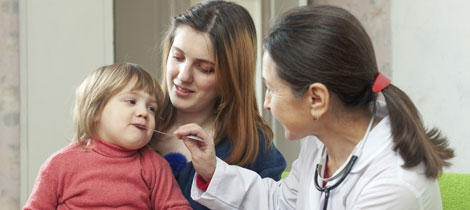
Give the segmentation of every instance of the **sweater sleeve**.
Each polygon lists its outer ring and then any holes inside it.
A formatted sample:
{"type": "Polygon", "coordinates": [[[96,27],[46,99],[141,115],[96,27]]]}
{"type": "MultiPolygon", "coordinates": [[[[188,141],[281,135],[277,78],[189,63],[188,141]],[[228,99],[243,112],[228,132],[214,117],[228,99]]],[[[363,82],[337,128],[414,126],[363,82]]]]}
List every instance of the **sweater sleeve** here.
{"type": "Polygon", "coordinates": [[[176,181],[173,176],[172,171],[170,167],[166,161],[159,155],[152,151],[152,153],[153,167],[155,171],[153,179],[151,186],[151,202],[153,209],[160,209],[165,210],[176,209],[180,210],[183,209],[191,209],[191,208],[188,202],[184,197],[176,181]]]}
{"type": "Polygon", "coordinates": [[[58,170],[60,167],[58,162],[52,155],[41,167],[37,177],[31,193],[24,207],[24,210],[47,209],[56,209],[58,204],[59,190],[59,176],[58,174],[60,170],[58,170]]]}

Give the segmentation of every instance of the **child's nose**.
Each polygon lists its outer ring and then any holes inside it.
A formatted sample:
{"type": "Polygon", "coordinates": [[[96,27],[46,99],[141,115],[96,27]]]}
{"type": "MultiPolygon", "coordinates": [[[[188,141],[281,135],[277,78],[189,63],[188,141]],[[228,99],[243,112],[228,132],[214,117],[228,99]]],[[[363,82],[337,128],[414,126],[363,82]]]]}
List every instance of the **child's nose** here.
{"type": "Polygon", "coordinates": [[[138,106],[136,113],[136,114],[138,117],[142,117],[146,118],[148,115],[147,107],[143,106],[138,106]]]}

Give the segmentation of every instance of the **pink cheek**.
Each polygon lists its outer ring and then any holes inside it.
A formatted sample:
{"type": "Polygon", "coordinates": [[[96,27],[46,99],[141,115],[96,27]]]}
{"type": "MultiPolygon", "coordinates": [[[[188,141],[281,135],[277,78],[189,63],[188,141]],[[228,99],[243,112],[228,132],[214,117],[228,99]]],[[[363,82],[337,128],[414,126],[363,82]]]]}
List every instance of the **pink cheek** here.
{"type": "Polygon", "coordinates": [[[206,90],[211,91],[213,90],[215,93],[216,87],[216,86],[214,83],[213,85],[211,84],[207,85],[206,84],[203,88],[206,90]]]}
{"type": "Polygon", "coordinates": [[[176,78],[178,74],[177,73],[176,71],[170,71],[172,70],[168,71],[167,72],[167,79],[171,81],[172,79],[176,78]]]}
{"type": "Polygon", "coordinates": [[[173,64],[172,65],[169,61],[169,63],[167,63],[166,69],[167,79],[173,79],[177,76],[179,72],[177,68],[178,67],[173,64]]]}
{"type": "Polygon", "coordinates": [[[193,80],[199,91],[200,90],[209,91],[214,90],[215,92],[216,88],[216,82],[208,79],[196,78],[193,80]]]}

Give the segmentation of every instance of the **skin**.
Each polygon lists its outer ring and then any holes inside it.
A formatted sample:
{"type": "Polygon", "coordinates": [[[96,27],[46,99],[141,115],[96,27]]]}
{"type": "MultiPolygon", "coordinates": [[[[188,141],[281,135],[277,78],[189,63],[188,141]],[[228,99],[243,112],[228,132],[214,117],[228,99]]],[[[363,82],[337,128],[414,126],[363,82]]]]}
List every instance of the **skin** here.
{"type": "Polygon", "coordinates": [[[214,72],[215,60],[212,45],[208,34],[199,32],[189,26],[183,25],[177,28],[175,32],[174,42],[170,50],[167,62],[167,76],[166,78],[171,101],[177,109],[179,113],[193,113],[202,111],[206,113],[213,110],[208,108],[214,105],[217,97],[215,76],[214,72]]]}
{"type": "MultiPolygon", "coordinates": [[[[216,89],[215,68],[215,59],[212,44],[210,40],[209,34],[200,32],[187,25],[181,25],[176,29],[174,40],[170,50],[166,66],[167,68],[166,81],[168,85],[168,90],[171,102],[176,109],[176,116],[174,125],[169,128],[166,132],[172,132],[182,125],[190,123],[196,123],[202,126],[212,137],[213,133],[214,111],[218,95],[216,89]]],[[[156,147],[158,152],[163,155],[172,152],[178,152],[184,155],[188,162],[192,160],[192,156],[185,145],[175,137],[169,137],[165,136],[158,143],[156,147]]]]}
{"type": "MultiPolygon", "coordinates": [[[[285,137],[290,140],[299,139],[307,136],[314,135],[324,143],[327,149],[329,161],[327,167],[327,172],[330,177],[338,168],[345,163],[354,148],[364,135],[371,117],[371,114],[367,107],[352,109],[348,109],[342,106],[338,99],[331,95],[326,86],[320,83],[312,83],[308,88],[304,95],[299,98],[294,97],[291,87],[276,74],[276,65],[269,53],[265,53],[263,57],[263,70],[262,74],[266,84],[267,90],[264,104],[264,108],[271,111],[273,115],[283,126],[285,130],[285,137]]],[[[212,177],[216,167],[216,160],[213,140],[209,138],[203,129],[196,124],[188,124],[180,127],[174,133],[178,138],[182,140],[190,151],[193,158],[193,164],[198,174],[202,176],[204,180],[209,181],[212,177]],[[189,134],[195,134],[203,138],[205,142],[198,142],[185,138],[189,134]]]]}
{"type": "Polygon", "coordinates": [[[263,78],[267,87],[265,95],[264,107],[266,110],[270,110],[273,115],[283,125],[285,133],[285,137],[290,140],[298,139],[310,134],[310,125],[312,121],[310,110],[310,104],[305,102],[307,95],[304,95],[301,99],[297,99],[292,93],[292,89],[283,81],[277,76],[276,72],[271,70],[276,68],[276,66],[267,52],[263,57],[263,65],[264,69],[262,73],[263,78]]]}
{"type": "Polygon", "coordinates": [[[155,127],[155,112],[157,108],[156,99],[145,91],[139,90],[133,90],[135,83],[135,79],[130,82],[119,92],[116,95],[112,96],[105,106],[99,118],[97,133],[98,137],[105,141],[127,149],[134,150],[141,148],[149,142],[153,134],[153,130],[155,127]],[[148,130],[136,127],[141,126],[149,128],[148,130]]]}

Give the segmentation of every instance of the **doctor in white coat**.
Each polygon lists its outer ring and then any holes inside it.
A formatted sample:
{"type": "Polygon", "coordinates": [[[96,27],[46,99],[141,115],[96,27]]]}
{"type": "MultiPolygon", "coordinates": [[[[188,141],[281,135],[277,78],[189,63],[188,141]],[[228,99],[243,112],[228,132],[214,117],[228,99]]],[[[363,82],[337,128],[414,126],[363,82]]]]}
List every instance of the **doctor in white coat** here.
{"type": "Polygon", "coordinates": [[[249,210],[272,209],[335,209],[388,209],[437,210],[442,208],[437,178],[453,156],[453,150],[447,147],[447,139],[441,136],[437,129],[425,130],[418,110],[406,94],[392,84],[388,78],[378,71],[372,43],[358,20],[346,10],[331,6],[307,7],[294,9],[282,15],[272,27],[264,40],[263,75],[267,88],[264,107],[271,112],[284,127],[286,139],[292,140],[307,137],[298,158],[294,163],[288,177],[277,182],[268,178],[262,179],[255,172],[236,166],[229,165],[216,157],[213,140],[195,123],[181,126],[175,133],[183,141],[190,151],[197,174],[194,178],[191,195],[194,200],[212,209],[245,209],[249,210]],[[194,134],[204,138],[203,142],[186,139],[187,134],[194,134]],[[381,92],[386,102],[378,102],[377,97],[381,92]]]}

